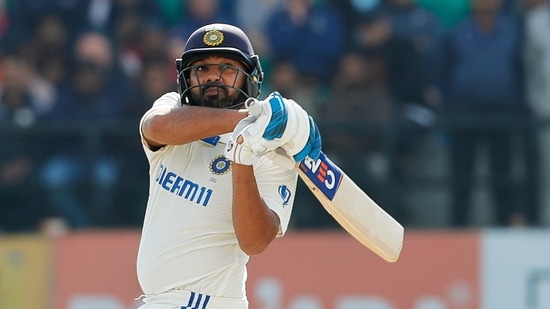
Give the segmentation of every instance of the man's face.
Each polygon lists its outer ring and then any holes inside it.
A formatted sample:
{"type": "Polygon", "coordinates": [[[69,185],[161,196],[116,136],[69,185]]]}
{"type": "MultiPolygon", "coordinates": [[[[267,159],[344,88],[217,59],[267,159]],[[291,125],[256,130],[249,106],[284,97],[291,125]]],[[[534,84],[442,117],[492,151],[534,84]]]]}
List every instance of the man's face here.
{"type": "Polygon", "coordinates": [[[193,62],[190,70],[188,83],[191,90],[191,96],[194,102],[202,102],[202,105],[211,107],[224,108],[236,104],[240,93],[239,91],[244,85],[246,76],[244,73],[245,68],[243,64],[236,60],[230,58],[210,56],[193,62]]]}

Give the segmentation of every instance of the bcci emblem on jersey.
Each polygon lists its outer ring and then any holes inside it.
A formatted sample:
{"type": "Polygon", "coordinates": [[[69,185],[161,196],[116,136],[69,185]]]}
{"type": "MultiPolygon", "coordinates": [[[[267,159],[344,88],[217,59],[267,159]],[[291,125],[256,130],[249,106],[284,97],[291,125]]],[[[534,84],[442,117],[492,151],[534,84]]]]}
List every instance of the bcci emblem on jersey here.
{"type": "Polygon", "coordinates": [[[230,170],[231,164],[230,160],[228,159],[223,155],[219,155],[214,158],[210,163],[209,167],[211,172],[216,175],[221,175],[225,174],[230,170]]]}

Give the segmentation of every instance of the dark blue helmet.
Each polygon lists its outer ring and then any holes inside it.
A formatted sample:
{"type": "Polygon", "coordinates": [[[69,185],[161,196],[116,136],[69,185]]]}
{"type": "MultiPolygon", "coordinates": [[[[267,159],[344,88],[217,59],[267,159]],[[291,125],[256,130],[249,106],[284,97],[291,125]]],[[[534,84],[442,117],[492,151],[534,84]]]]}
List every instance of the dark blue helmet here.
{"type": "Polygon", "coordinates": [[[260,93],[260,88],[263,78],[263,72],[260,63],[259,56],[255,54],[251,42],[244,32],[239,28],[235,26],[227,24],[211,24],[202,27],[193,32],[188,39],[183,53],[181,59],[176,59],[178,89],[183,104],[200,105],[219,107],[234,107],[243,103],[246,98],[251,97],[258,97],[260,93]],[[242,89],[238,89],[240,93],[238,101],[230,104],[206,104],[203,102],[195,102],[190,93],[191,87],[189,83],[189,73],[192,66],[195,61],[209,56],[210,55],[225,57],[234,59],[244,64],[246,71],[241,73],[246,75],[246,82],[242,89]]]}

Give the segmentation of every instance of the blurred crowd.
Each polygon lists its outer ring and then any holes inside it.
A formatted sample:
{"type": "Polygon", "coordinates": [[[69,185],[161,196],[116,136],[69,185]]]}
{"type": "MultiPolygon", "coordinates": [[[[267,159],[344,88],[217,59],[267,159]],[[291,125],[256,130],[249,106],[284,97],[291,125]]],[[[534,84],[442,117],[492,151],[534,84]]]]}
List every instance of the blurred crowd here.
{"type": "MultiPolygon", "coordinates": [[[[320,124],[325,152],[369,194],[405,225],[413,224],[405,193],[422,180],[415,178],[415,162],[421,161],[419,148],[434,137],[447,155],[448,177],[428,186],[449,182],[448,227],[463,228],[472,226],[472,202],[479,152],[486,154],[490,176],[485,179],[489,185],[494,213],[490,226],[540,226],[542,207],[550,202],[550,125],[550,0],[43,0],[0,0],[0,232],[37,231],[55,220],[70,229],[126,227],[140,227],[147,196],[147,163],[139,142],[138,123],[141,116],[162,93],[177,90],[174,60],[180,57],[187,37],[198,27],[215,21],[239,25],[250,37],[267,75],[261,94],[276,90],[300,103],[320,124]]],[[[292,224],[297,228],[327,228],[336,225],[304,187],[300,190],[292,224]]]]}

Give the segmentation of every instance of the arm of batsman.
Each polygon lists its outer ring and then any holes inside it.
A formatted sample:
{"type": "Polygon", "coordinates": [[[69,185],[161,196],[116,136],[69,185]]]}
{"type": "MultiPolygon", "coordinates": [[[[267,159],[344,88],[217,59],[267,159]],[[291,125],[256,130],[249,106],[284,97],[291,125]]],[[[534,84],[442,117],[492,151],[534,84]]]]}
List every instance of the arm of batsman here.
{"type": "Polygon", "coordinates": [[[260,101],[253,99],[249,99],[245,104],[251,115],[256,116],[257,120],[251,125],[246,128],[243,132],[252,150],[255,154],[260,155],[274,150],[280,147],[285,150],[286,154],[292,157],[294,161],[299,162],[303,160],[308,155],[316,160],[321,150],[321,135],[312,117],[298,104],[295,101],[283,98],[278,92],[273,92],[265,101],[260,101]]]}

